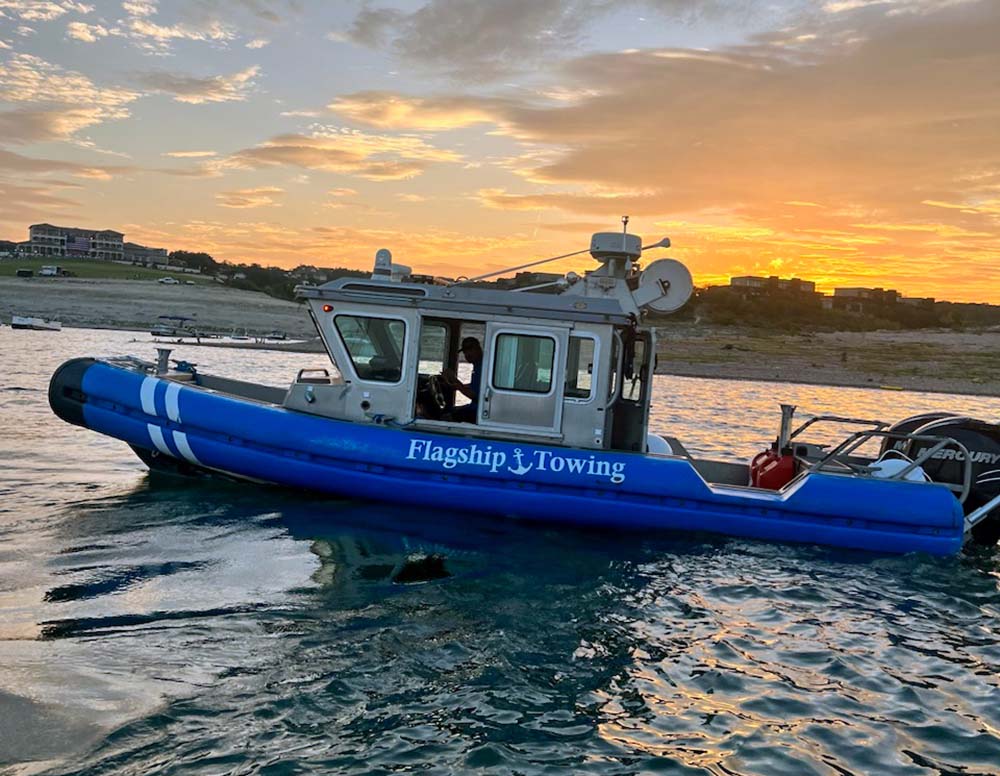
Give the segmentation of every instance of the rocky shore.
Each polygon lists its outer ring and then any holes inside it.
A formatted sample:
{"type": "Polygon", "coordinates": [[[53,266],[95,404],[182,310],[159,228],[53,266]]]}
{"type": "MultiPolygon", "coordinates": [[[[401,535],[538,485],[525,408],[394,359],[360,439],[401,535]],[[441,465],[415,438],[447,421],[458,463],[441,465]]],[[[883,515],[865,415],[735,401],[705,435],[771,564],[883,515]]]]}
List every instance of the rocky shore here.
{"type": "Polygon", "coordinates": [[[161,315],[191,317],[202,329],[226,333],[263,334],[277,330],[283,332],[290,338],[312,338],[316,333],[303,304],[276,299],[261,293],[240,290],[218,284],[168,285],[150,281],[67,278],[37,278],[25,279],[0,277],[0,320],[7,324],[13,314],[60,320],[64,326],[148,331],[161,315]]]}

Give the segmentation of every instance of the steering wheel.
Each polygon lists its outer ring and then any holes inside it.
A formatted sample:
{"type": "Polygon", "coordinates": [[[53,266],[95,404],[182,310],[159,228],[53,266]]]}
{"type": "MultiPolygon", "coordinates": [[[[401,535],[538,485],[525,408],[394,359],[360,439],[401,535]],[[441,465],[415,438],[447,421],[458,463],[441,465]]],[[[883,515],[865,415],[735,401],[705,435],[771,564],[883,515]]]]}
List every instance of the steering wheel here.
{"type": "Polygon", "coordinates": [[[433,375],[428,378],[427,385],[428,390],[433,401],[439,410],[443,410],[448,406],[442,385],[442,378],[438,375],[433,375]]]}

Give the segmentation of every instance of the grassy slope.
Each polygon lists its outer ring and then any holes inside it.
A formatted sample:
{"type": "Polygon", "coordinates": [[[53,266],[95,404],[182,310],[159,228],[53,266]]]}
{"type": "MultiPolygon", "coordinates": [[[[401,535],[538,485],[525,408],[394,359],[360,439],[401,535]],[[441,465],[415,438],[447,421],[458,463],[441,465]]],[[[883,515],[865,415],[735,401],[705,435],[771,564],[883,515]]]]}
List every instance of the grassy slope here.
{"type": "Polygon", "coordinates": [[[98,279],[155,280],[169,275],[180,281],[191,280],[198,284],[215,282],[212,278],[180,272],[172,273],[166,271],[95,260],[63,259],[59,257],[40,257],[36,258],[6,259],[0,260],[0,276],[15,276],[18,269],[32,269],[37,274],[41,267],[47,265],[57,265],[81,278],[98,279]]]}

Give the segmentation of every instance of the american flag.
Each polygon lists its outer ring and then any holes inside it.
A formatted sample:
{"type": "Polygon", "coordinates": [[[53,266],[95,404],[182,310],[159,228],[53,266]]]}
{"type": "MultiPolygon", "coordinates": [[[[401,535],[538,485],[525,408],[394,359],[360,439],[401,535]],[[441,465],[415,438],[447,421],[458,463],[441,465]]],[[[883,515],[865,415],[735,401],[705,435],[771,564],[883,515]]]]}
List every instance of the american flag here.
{"type": "Polygon", "coordinates": [[[89,252],[91,245],[90,238],[77,236],[67,238],[66,247],[67,251],[76,251],[89,252]]]}

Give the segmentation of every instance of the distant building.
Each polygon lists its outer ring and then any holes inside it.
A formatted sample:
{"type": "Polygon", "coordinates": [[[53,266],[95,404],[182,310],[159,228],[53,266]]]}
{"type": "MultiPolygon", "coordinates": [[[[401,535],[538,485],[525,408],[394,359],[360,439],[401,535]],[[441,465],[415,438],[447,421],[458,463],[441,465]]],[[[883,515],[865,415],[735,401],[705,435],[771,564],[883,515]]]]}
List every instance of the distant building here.
{"type": "Polygon", "coordinates": [[[169,263],[167,249],[163,248],[153,248],[129,242],[125,242],[123,246],[124,258],[125,261],[146,265],[165,265],[169,263]]]}
{"type": "Polygon", "coordinates": [[[895,290],[879,288],[835,288],[832,308],[860,314],[876,314],[887,307],[895,305],[900,298],[900,294],[895,290]]]}
{"type": "Polygon", "coordinates": [[[46,223],[30,225],[27,253],[38,256],[53,256],[110,260],[121,260],[123,256],[123,242],[124,234],[113,230],[97,230],[57,226],[46,223]]]}
{"type": "Polygon", "coordinates": [[[936,301],[934,298],[899,297],[897,301],[902,304],[923,309],[933,309],[936,301]]]}
{"type": "Polygon", "coordinates": [[[411,274],[408,281],[412,283],[431,285],[448,285],[454,282],[454,279],[445,277],[431,275],[429,274],[411,274]]]}
{"type": "Polygon", "coordinates": [[[724,294],[735,295],[744,300],[772,300],[777,303],[804,303],[809,306],[820,306],[824,296],[815,290],[815,282],[794,278],[780,278],[776,276],[765,277],[755,276],[731,276],[729,286],[717,286],[707,289],[710,295],[724,294]]]}
{"type": "Polygon", "coordinates": [[[812,295],[816,293],[815,282],[793,278],[785,279],[774,276],[767,277],[749,276],[740,276],[730,278],[730,288],[744,296],[768,294],[776,291],[789,292],[796,294],[812,295]]]}
{"type": "Polygon", "coordinates": [[[0,258],[12,258],[18,254],[18,243],[12,241],[0,240],[0,258]]]}
{"type": "Polygon", "coordinates": [[[320,283],[324,283],[328,281],[328,276],[327,272],[313,265],[303,265],[298,266],[289,272],[289,277],[294,280],[303,282],[320,283]]]}
{"type": "Polygon", "coordinates": [[[513,289],[522,288],[549,283],[554,283],[565,276],[559,273],[533,272],[519,272],[512,278],[501,278],[496,281],[496,287],[503,289],[513,289]]]}

